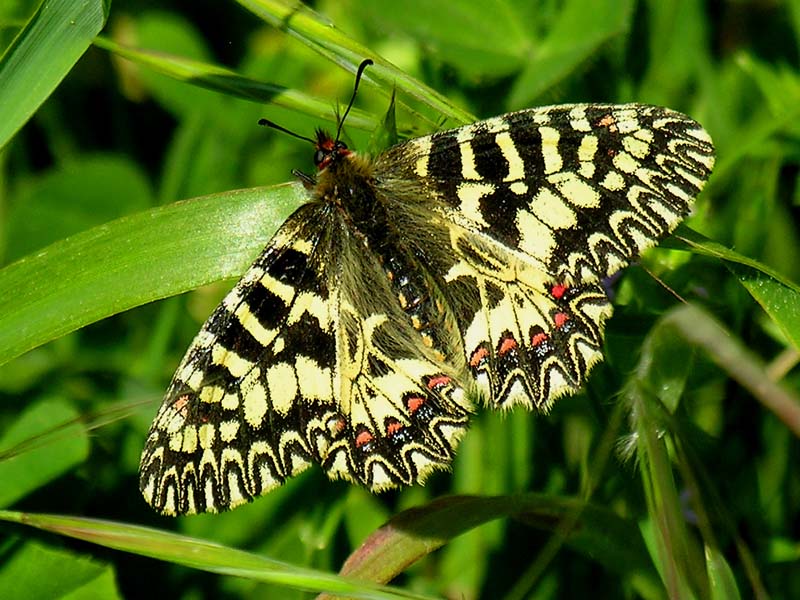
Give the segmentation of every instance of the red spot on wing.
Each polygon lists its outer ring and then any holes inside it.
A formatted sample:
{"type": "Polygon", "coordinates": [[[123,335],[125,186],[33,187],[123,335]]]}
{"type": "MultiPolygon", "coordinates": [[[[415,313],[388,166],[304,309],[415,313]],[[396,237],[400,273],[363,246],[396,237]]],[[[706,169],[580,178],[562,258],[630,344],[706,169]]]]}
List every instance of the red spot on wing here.
{"type": "Polygon", "coordinates": [[[558,299],[562,298],[564,294],[568,288],[568,286],[561,284],[556,284],[551,287],[551,294],[554,298],[558,299]]]}
{"type": "Polygon", "coordinates": [[[428,389],[432,390],[440,386],[447,385],[453,381],[451,377],[444,375],[439,375],[432,377],[428,380],[427,385],[428,389]]]}
{"type": "Polygon", "coordinates": [[[189,417],[189,405],[192,397],[191,394],[181,394],[175,401],[171,407],[185,419],[189,417]]]}
{"type": "Polygon", "coordinates": [[[598,122],[598,126],[608,128],[608,130],[612,132],[616,132],[617,130],[616,122],[613,116],[609,114],[601,118],[598,122]]]}
{"type": "Polygon", "coordinates": [[[356,447],[360,448],[374,440],[374,436],[368,431],[363,429],[357,436],[355,442],[356,447]]]}
{"type": "Polygon", "coordinates": [[[484,347],[478,347],[473,353],[470,359],[469,363],[472,368],[476,368],[480,366],[483,362],[489,355],[489,351],[484,347]]]}
{"type": "Polygon", "coordinates": [[[562,327],[570,318],[568,314],[561,312],[555,314],[554,319],[555,324],[556,328],[562,327]]]}
{"type": "Polygon", "coordinates": [[[498,355],[502,356],[513,350],[517,348],[518,345],[516,341],[513,337],[505,337],[502,341],[498,350],[498,355]]]}
{"type": "Polygon", "coordinates": [[[537,346],[545,342],[548,338],[547,334],[541,332],[536,334],[532,337],[531,342],[532,346],[537,346]]]}
{"type": "Polygon", "coordinates": [[[391,436],[404,429],[404,425],[398,421],[395,420],[387,424],[387,436],[391,436]]]}
{"type": "Polygon", "coordinates": [[[426,401],[424,397],[418,396],[411,396],[406,400],[406,404],[409,410],[412,414],[418,410],[426,401]]]}

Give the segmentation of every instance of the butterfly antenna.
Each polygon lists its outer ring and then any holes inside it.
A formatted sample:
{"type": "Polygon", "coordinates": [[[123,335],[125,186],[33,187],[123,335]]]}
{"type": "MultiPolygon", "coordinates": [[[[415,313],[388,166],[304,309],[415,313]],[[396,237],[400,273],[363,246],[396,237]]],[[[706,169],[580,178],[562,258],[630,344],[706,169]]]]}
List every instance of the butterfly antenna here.
{"type": "Polygon", "coordinates": [[[258,121],[258,125],[266,126],[277,130],[299,139],[307,141],[313,144],[316,144],[316,141],[308,137],[300,135],[264,118],[263,118],[258,121]]]}
{"type": "Polygon", "coordinates": [[[357,71],[352,96],[342,118],[340,119],[335,139],[338,141],[340,136],[343,124],[355,100],[359,84],[366,67],[375,64],[371,59],[365,59],[360,64],[357,71]]]}

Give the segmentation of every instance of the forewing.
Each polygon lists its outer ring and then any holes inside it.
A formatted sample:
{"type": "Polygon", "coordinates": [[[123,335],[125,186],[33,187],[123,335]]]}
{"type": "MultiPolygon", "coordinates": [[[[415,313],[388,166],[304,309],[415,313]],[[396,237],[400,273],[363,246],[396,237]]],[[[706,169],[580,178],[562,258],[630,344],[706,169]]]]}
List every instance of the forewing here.
{"type": "Polygon", "coordinates": [[[140,486],[146,500],[163,514],[177,514],[224,510],[240,504],[283,483],[284,479],[305,469],[319,452],[314,445],[316,432],[321,431],[324,439],[327,420],[337,412],[332,390],[332,373],[335,362],[335,341],[332,334],[328,295],[317,250],[323,238],[323,229],[312,227],[321,207],[307,204],[288,219],[261,255],[204,324],[178,368],[150,430],[141,460],[140,486]]]}
{"type": "Polygon", "coordinates": [[[665,108],[635,104],[621,105],[591,104],[542,107],[512,113],[406,142],[393,148],[381,157],[380,168],[390,179],[413,180],[426,189],[427,195],[438,198],[447,217],[473,232],[493,238],[505,246],[526,255],[542,271],[560,281],[591,282],[614,273],[643,251],[671,232],[688,213],[693,200],[703,186],[714,164],[713,142],[701,126],[687,116],[665,108]]]}

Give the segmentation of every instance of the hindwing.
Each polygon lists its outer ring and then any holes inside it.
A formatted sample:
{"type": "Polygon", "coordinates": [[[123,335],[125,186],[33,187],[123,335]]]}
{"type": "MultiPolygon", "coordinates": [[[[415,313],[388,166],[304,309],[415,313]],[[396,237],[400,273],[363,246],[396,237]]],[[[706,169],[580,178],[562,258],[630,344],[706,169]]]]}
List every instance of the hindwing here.
{"type": "Polygon", "coordinates": [[[459,260],[441,273],[443,291],[459,324],[467,364],[493,407],[509,407],[516,403],[545,410],[556,397],[579,389],[592,365],[601,359],[603,327],[612,310],[600,283],[671,232],[686,215],[714,165],[714,150],[709,135],[691,118],[668,109],[643,105],[593,105],[552,106],[520,111],[416,139],[394,147],[379,158],[376,170],[387,191],[402,190],[405,204],[421,211],[420,202],[430,211],[429,223],[449,229],[450,248],[421,248],[429,265],[444,264],[437,256],[447,251],[459,260]]]}

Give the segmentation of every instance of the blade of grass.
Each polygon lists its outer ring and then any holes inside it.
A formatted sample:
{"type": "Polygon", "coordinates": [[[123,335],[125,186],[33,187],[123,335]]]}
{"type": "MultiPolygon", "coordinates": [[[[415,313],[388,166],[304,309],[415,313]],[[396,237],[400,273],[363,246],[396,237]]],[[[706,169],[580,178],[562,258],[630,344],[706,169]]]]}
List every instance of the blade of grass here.
{"type": "Polygon", "coordinates": [[[723,260],[729,269],[767,313],[796,348],[800,349],[800,286],[784,277],[779,273],[757,261],[741,255],[717,243],[682,225],[675,236],[687,244],[696,252],[723,260]]]}
{"type": "Polygon", "coordinates": [[[518,496],[481,497],[475,496],[455,496],[437,499],[425,506],[407,510],[373,533],[348,559],[341,570],[342,574],[371,581],[386,582],[405,570],[408,566],[445,544],[452,538],[488,521],[500,518],[511,517],[535,527],[551,531],[558,529],[561,523],[567,520],[576,525],[563,533],[566,544],[604,563],[608,568],[624,570],[627,574],[635,573],[641,582],[649,581],[652,585],[658,578],[649,561],[634,523],[626,521],[610,511],[587,503],[579,499],[555,497],[541,494],[526,494],[518,496]]]}
{"type": "Polygon", "coordinates": [[[17,36],[0,59],[0,148],[4,147],[17,131],[22,127],[57,86],[87,49],[95,35],[104,27],[108,14],[108,4],[102,0],[87,0],[79,2],[72,0],[45,0],[17,36]]]}
{"type": "MultiPolygon", "coordinates": [[[[99,37],[94,40],[95,45],[160,73],[181,81],[261,104],[269,103],[297,111],[310,116],[333,121],[335,113],[329,100],[316,98],[295,90],[275,84],[262,82],[242,76],[231,70],[215,65],[158,52],[124,46],[104,37],[99,37]]],[[[376,128],[378,120],[365,111],[353,108],[348,116],[348,126],[370,131],[376,128]]]]}
{"type": "Polygon", "coordinates": [[[634,3],[629,0],[610,2],[598,2],[594,0],[568,0],[548,34],[531,53],[520,76],[515,80],[508,103],[513,108],[529,106],[538,98],[564,80],[582,64],[596,56],[603,45],[630,28],[634,3]]]}
{"type": "Polygon", "coordinates": [[[26,408],[5,431],[0,439],[0,506],[8,506],[60,476],[85,460],[89,453],[89,442],[87,430],[79,420],[79,415],[74,408],[62,400],[53,399],[38,402],[26,408]]]}
{"type": "Polygon", "coordinates": [[[652,530],[654,552],[665,587],[670,598],[689,600],[695,597],[708,597],[702,594],[696,596],[692,590],[708,587],[694,576],[698,572],[692,568],[698,563],[692,560],[697,554],[693,541],[688,534],[680,503],[665,441],[660,434],[662,430],[658,413],[658,402],[647,390],[647,372],[650,368],[646,350],[643,346],[642,357],[636,375],[630,382],[626,394],[631,407],[631,415],[647,508],[652,530]]]}
{"type": "Polygon", "coordinates": [[[745,347],[711,315],[694,305],[683,305],[666,314],[663,320],[664,324],[674,326],[689,341],[703,348],[713,360],[734,379],[747,389],[766,407],[777,415],[785,425],[800,438],[800,398],[789,388],[771,380],[762,361],[745,347]]]}
{"type": "Polygon", "coordinates": [[[65,239],[0,270],[0,365],[32,348],[93,322],[144,303],[186,291],[213,281],[240,275],[287,216],[307,198],[300,183],[279,186],[229,192],[177,203],[122,218],[65,239]]]}
{"type": "Polygon", "coordinates": [[[707,546],[705,550],[709,581],[710,581],[711,600],[740,600],[741,596],[739,592],[733,572],[729,564],[725,559],[724,555],[716,549],[707,546]]]}
{"type": "Polygon", "coordinates": [[[287,586],[302,590],[325,591],[344,594],[351,598],[382,600],[407,599],[423,600],[428,597],[363,582],[356,582],[343,577],[309,569],[299,568],[292,565],[211,542],[145,527],[88,518],[56,515],[0,511],[0,520],[22,524],[115,549],[171,562],[198,569],[220,574],[240,577],[287,586]]]}
{"type": "Polygon", "coordinates": [[[378,83],[381,90],[388,95],[395,88],[399,97],[412,98],[450,119],[459,125],[476,121],[475,117],[454,105],[443,96],[378,56],[375,52],[339,31],[333,24],[301,3],[278,0],[236,0],[243,6],[270,24],[294,37],[329,60],[354,74],[364,58],[372,58],[375,64],[366,72],[364,79],[378,83]]]}

